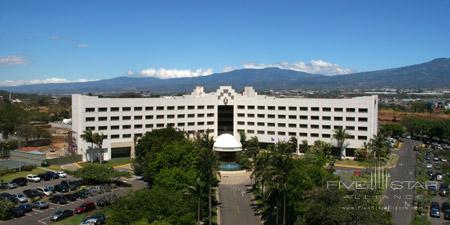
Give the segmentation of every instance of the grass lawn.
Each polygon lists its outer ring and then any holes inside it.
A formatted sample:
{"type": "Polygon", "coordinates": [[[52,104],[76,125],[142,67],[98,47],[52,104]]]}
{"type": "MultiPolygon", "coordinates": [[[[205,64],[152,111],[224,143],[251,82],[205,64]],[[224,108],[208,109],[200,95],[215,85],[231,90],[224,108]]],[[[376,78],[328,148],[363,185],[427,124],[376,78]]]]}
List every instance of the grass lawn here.
{"type": "Polygon", "coordinates": [[[61,171],[61,169],[62,171],[61,166],[57,165],[51,165],[47,167],[48,169],[56,171],[61,171]]]}
{"type": "Polygon", "coordinates": [[[369,167],[373,164],[372,163],[371,161],[364,161],[346,160],[336,160],[335,164],[336,166],[341,165],[351,166],[360,167],[369,167]]]}
{"type": "Polygon", "coordinates": [[[36,175],[40,173],[44,173],[48,171],[38,168],[36,168],[31,171],[23,171],[7,174],[5,175],[0,177],[0,180],[3,180],[4,182],[8,182],[16,178],[21,177],[26,177],[26,175],[30,174],[34,174],[36,175]]]}
{"type": "MultiPolygon", "coordinates": [[[[105,163],[103,164],[113,167],[118,166],[131,163],[132,161],[132,159],[128,157],[124,157],[122,158],[116,158],[112,159],[105,163]]],[[[83,166],[88,164],[91,162],[82,162],[84,163],[79,163],[79,164],[82,168],[83,166]]]]}
{"type": "Polygon", "coordinates": [[[82,221],[82,220],[88,216],[103,212],[103,209],[99,209],[86,213],[80,214],[76,214],[73,216],[62,220],[58,222],[54,223],[54,225],[79,225],[82,221]]]}

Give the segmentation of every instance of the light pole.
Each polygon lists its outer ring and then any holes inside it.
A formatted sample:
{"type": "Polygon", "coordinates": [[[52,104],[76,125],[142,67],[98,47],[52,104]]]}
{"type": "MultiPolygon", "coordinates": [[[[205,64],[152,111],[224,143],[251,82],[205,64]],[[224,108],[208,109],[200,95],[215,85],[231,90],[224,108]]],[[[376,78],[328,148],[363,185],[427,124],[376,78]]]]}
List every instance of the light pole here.
{"type": "Polygon", "coordinates": [[[278,210],[277,206],[274,207],[276,214],[276,218],[275,225],[278,225],[278,210]]]}

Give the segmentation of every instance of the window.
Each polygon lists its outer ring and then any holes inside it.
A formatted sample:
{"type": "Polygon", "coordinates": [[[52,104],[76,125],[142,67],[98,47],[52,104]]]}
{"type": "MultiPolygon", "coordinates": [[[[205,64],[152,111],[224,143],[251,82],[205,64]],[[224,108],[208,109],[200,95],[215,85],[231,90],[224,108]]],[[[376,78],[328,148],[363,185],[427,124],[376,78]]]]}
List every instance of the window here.
{"type": "Polygon", "coordinates": [[[95,108],[86,108],[85,111],[88,112],[95,112],[95,108]]]}
{"type": "Polygon", "coordinates": [[[199,105],[198,104],[197,109],[204,109],[206,107],[203,105],[199,105]]]}
{"type": "Polygon", "coordinates": [[[369,120],[365,117],[359,117],[358,120],[360,122],[366,122],[369,120]]]}
{"type": "Polygon", "coordinates": [[[145,128],[153,128],[153,124],[147,124],[146,123],[145,128]]]}
{"type": "Polygon", "coordinates": [[[245,114],[241,113],[238,113],[237,116],[240,117],[245,117],[245,114]]]}
{"type": "Polygon", "coordinates": [[[95,121],[95,117],[86,117],[86,122],[90,122],[95,121]]]}
{"type": "Polygon", "coordinates": [[[183,114],[179,114],[178,113],[177,118],[185,118],[185,115],[183,114]]]}
{"type": "Polygon", "coordinates": [[[257,126],[265,126],[265,123],[263,122],[259,122],[258,121],[257,126]]]}
{"type": "Polygon", "coordinates": [[[134,120],[142,120],[142,116],[134,116],[134,120]]]}
{"type": "Polygon", "coordinates": [[[323,115],[322,120],[330,121],[331,119],[331,117],[329,116],[324,116],[323,115]]]}
{"type": "Polygon", "coordinates": [[[99,117],[99,121],[107,121],[108,118],[106,117],[99,117]]]}
{"type": "Polygon", "coordinates": [[[113,121],[117,121],[121,118],[118,116],[113,116],[109,118],[111,119],[109,120],[113,121]]]}
{"type": "Polygon", "coordinates": [[[300,119],[303,120],[307,120],[308,118],[308,116],[304,115],[300,115],[300,119]]]}
{"type": "Polygon", "coordinates": [[[238,121],[237,124],[240,125],[245,125],[245,122],[243,121],[238,121]]]}
{"type": "Polygon", "coordinates": [[[297,116],[295,115],[289,115],[288,118],[291,119],[297,119],[297,116]]]}
{"type": "Polygon", "coordinates": [[[288,127],[292,128],[296,128],[296,124],[288,124],[288,127]]]}
{"type": "Polygon", "coordinates": [[[158,115],[157,114],[156,119],[164,119],[164,115],[158,115]]]}
{"type": "Polygon", "coordinates": [[[275,110],[275,106],[268,106],[268,110],[275,110]]]}
{"type": "Polygon", "coordinates": [[[101,107],[103,108],[98,108],[98,111],[101,112],[107,112],[107,108],[105,107],[101,107]]]}
{"type": "Polygon", "coordinates": [[[174,119],[175,117],[175,115],[171,114],[167,115],[167,118],[170,119],[174,119]]]}
{"type": "Polygon", "coordinates": [[[247,125],[250,126],[254,126],[254,122],[247,122],[247,125]]]}
{"type": "Polygon", "coordinates": [[[167,110],[174,110],[176,108],[173,106],[167,106],[167,110]]]}
{"type": "Polygon", "coordinates": [[[148,106],[144,108],[146,109],[144,110],[149,111],[153,111],[153,107],[152,106],[148,106]]]}
{"type": "Polygon", "coordinates": [[[300,107],[300,111],[308,111],[308,107],[300,107]]]}
{"type": "Polygon", "coordinates": [[[256,107],[252,105],[248,105],[247,108],[247,109],[252,110],[256,109],[254,108],[256,107]]]}
{"type": "Polygon", "coordinates": [[[278,131],[278,135],[286,135],[286,132],[280,131],[278,131]]]}
{"type": "Polygon", "coordinates": [[[308,124],[299,124],[299,127],[302,128],[308,128],[308,124]]]}
{"type": "Polygon", "coordinates": [[[278,127],[286,127],[286,124],[284,123],[278,123],[278,127]]]}
{"type": "Polygon", "coordinates": [[[124,125],[123,124],[122,129],[131,129],[131,125],[124,125]]]}
{"type": "Polygon", "coordinates": [[[188,105],[188,110],[194,110],[195,108],[195,106],[191,105],[189,107],[188,105]]]}
{"type": "Polygon", "coordinates": [[[121,137],[117,134],[113,134],[115,135],[111,135],[111,139],[118,139],[121,137]]]}
{"type": "Polygon", "coordinates": [[[185,106],[178,106],[177,109],[180,110],[184,110],[185,108],[185,106]]]}
{"type": "Polygon", "coordinates": [[[118,112],[119,111],[119,107],[111,107],[110,110],[112,112],[118,112]]]}
{"type": "Polygon", "coordinates": [[[275,115],[273,114],[268,114],[267,117],[270,118],[275,118],[275,115]]]}
{"type": "Polygon", "coordinates": [[[355,112],[355,108],[346,108],[346,112],[355,112]]]}
{"type": "Polygon", "coordinates": [[[164,106],[157,106],[156,109],[157,111],[161,111],[164,110],[164,106]]]}
{"type": "Polygon", "coordinates": [[[257,109],[260,110],[264,110],[265,108],[265,106],[258,106],[257,109]]]}
{"type": "Polygon", "coordinates": [[[278,106],[278,110],[282,110],[282,111],[286,110],[286,107],[284,106],[278,106]]]}
{"type": "Polygon", "coordinates": [[[134,111],[142,111],[142,107],[134,107],[134,111]]]}
{"type": "Polygon", "coordinates": [[[355,127],[353,126],[346,126],[346,130],[355,130],[355,127]]]}
{"type": "Polygon", "coordinates": [[[358,140],[367,140],[367,136],[358,136],[358,140]]]}
{"type": "Polygon", "coordinates": [[[134,127],[136,129],[141,129],[142,128],[142,124],[135,124],[134,127]]]}
{"type": "Polygon", "coordinates": [[[142,137],[142,133],[137,133],[133,136],[136,137],[142,137]]]}
{"type": "Polygon", "coordinates": [[[307,133],[305,133],[301,132],[300,134],[299,132],[299,136],[303,137],[307,137],[307,133]]]}
{"type": "Polygon", "coordinates": [[[319,137],[319,134],[317,133],[311,133],[311,137],[319,137]]]}
{"type": "Polygon", "coordinates": [[[358,131],[367,131],[367,127],[358,127],[358,131]]]}
{"type": "Polygon", "coordinates": [[[267,123],[267,126],[272,127],[276,126],[275,125],[275,123],[267,123]]]}
{"type": "Polygon", "coordinates": [[[286,117],[286,115],[278,115],[278,119],[285,119],[286,117]]]}
{"type": "Polygon", "coordinates": [[[208,120],[207,125],[214,125],[214,121],[209,121],[208,120]]]}
{"type": "Polygon", "coordinates": [[[191,126],[195,126],[195,122],[188,122],[188,124],[186,125],[191,126]]]}
{"type": "Polygon", "coordinates": [[[214,113],[209,113],[208,112],[207,117],[214,117],[214,113]]]}
{"type": "Polygon", "coordinates": [[[342,126],[337,125],[337,126],[332,127],[335,129],[342,129],[344,127],[342,126]]]}
{"type": "Polygon", "coordinates": [[[289,111],[296,111],[297,109],[297,107],[290,106],[289,108],[288,106],[289,111]]]}
{"type": "Polygon", "coordinates": [[[264,134],[266,133],[262,130],[259,130],[258,129],[257,134],[264,134]]]}
{"type": "Polygon", "coordinates": [[[311,107],[311,111],[319,111],[319,107],[311,107]]]}
{"type": "Polygon", "coordinates": [[[322,129],[331,129],[331,126],[329,125],[322,125],[322,129]]]}
{"type": "Polygon", "coordinates": [[[288,132],[288,135],[291,136],[296,136],[296,133],[294,132],[288,132]]]}
{"type": "Polygon", "coordinates": [[[366,108],[359,108],[358,111],[360,113],[367,113],[368,111],[368,109],[366,108]]]}
{"type": "Polygon", "coordinates": [[[255,116],[255,114],[247,114],[247,117],[252,118],[256,117],[255,116]]]}
{"type": "Polygon", "coordinates": [[[275,132],[273,131],[267,131],[267,134],[270,135],[275,135],[275,132]]]}
{"type": "Polygon", "coordinates": [[[122,111],[131,111],[131,107],[122,107],[122,111]]]}
{"type": "Polygon", "coordinates": [[[346,117],[346,121],[355,121],[355,117],[346,117]]]}
{"type": "Polygon", "coordinates": [[[201,118],[205,117],[205,114],[197,114],[198,119],[199,118],[201,118]]]}
{"type": "Polygon", "coordinates": [[[343,108],[334,108],[334,112],[343,112],[343,108]]]}
{"type": "Polygon", "coordinates": [[[131,138],[131,134],[123,134],[122,137],[125,138],[131,138]]]}
{"type": "Polygon", "coordinates": [[[153,115],[147,115],[146,114],[145,119],[149,120],[147,119],[153,119],[153,115]]]}
{"type": "Polygon", "coordinates": [[[123,115],[122,120],[131,120],[131,116],[124,116],[123,115]]]}
{"type": "Polygon", "coordinates": [[[113,130],[119,130],[120,128],[120,126],[118,125],[114,125],[110,127],[112,131],[113,130]]]}
{"type": "Polygon", "coordinates": [[[319,116],[311,116],[311,120],[319,120],[319,116]]]}
{"type": "Polygon", "coordinates": [[[346,138],[349,139],[355,139],[355,136],[354,135],[350,135],[346,138]]]}
{"type": "Polygon", "coordinates": [[[99,126],[99,130],[107,130],[108,127],[106,126],[99,126]]]}
{"type": "Polygon", "coordinates": [[[257,114],[257,117],[260,118],[265,118],[265,115],[263,114],[257,114]]]}
{"type": "Polygon", "coordinates": [[[331,112],[331,108],[327,107],[323,107],[322,110],[324,112],[331,112]]]}
{"type": "Polygon", "coordinates": [[[334,121],[342,121],[343,119],[343,117],[334,117],[334,121]]]}
{"type": "Polygon", "coordinates": [[[238,105],[238,109],[245,109],[245,106],[243,105],[238,105]]]}
{"type": "Polygon", "coordinates": [[[214,109],[214,105],[209,105],[208,104],[207,109],[214,109]]]}
{"type": "Polygon", "coordinates": [[[256,133],[253,131],[255,130],[247,130],[247,133],[252,134],[256,133]]]}
{"type": "Polygon", "coordinates": [[[311,129],[319,129],[319,125],[315,124],[312,124],[311,127],[311,129]]]}
{"type": "Polygon", "coordinates": [[[174,127],[176,125],[173,123],[167,123],[167,127],[174,127]]]}
{"type": "Polygon", "coordinates": [[[330,138],[332,136],[329,134],[322,134],[322,137],[325,138],[330,138]]]}
{"type": "Polygon", "coordinates": [[[95,129],[95,127],[86,127],[86,130],[90,130],[94,131],[95,129]]]}
{"type": "Polygon", "coordinates": [[[158,122],[157,127],[160,128],[164,127],[164,123],[159,123],[158,122]]]}
{"type": "Polygon", "coordinates": [[[185,126],[185,123],[178,123],[177,125],[178,127],[182,127],[185,126]]]}

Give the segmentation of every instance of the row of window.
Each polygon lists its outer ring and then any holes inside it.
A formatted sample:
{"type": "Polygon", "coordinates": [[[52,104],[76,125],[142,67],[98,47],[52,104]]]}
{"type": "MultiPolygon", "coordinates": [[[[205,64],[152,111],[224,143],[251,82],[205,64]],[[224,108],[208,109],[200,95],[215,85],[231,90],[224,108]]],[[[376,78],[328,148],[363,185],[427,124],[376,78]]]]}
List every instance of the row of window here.
{"type": "MultiPolygon", "coordinates": [[[[274,126],[281,127],[297,128],[297,124],[296,124],[288,123],[290,124],[282,123],[275,123],[253,122],[249,121],[245,123],[244,121],[238,121],[237,123],[238,125],[259,126],[276,127],[274,126]]],[[[300,128],[304,128],[319,129],[320,125],[312,124],[308,126],[308,124],[298,124],[299,129],[300,128]]],[[[356,128],[359,131],[367,131],[368,127],[360,126],[356,128]]],[[[355,126],[345,126],[346,131],[347,130],[355,130],[355,126]]],[[[322,129],[331,129],[332,125],[322,125],[322,129]]],[[[343,126],[333,126],[333,129],[343,128],[343,126]]]]}
{"type": "MultiPolygon", "coordinates": [[[[106,138],[109,139],[120,139],[121,137],[124,138],[131,138],[132,136],[132,134],[121,134],[123,135],[117,134],[113,134],[111,135],[106,135],[106,138]]],[[[190,134],[200,133],[204,133],[207,131],[203,130],[188,130],[187,133],[190,134]]],[[[136,133],[135,132],[134,137],[141,137],[144,135],[141,133],[136,133]]]]}
{"type": "MultiPolygon", "coordinates": [[[[238,132],[245,132],[248,134],[256,134],[265,135],[265,134],[269,135],[288,136],[294,136],[307,137],[320,138],[318,137],[327,138],[331,138],[332,135],[328,133],[321,133],[323,134],[315,133],[309,133],[301,132],[297,134],[296,132],[286,132],[282,131],[274,132],[276,131],[252,130],[246,130],[238,129],[238,132]]],[[[352,135],[350,135],[346,138],[348,139],[367,140],[367,136],[360,135],[356,136],[352,135]]]]}
{"type": "MultiPolygon", "coordinates": [[[[292,119],[309,120],[307,119],[314,120],[320,120],[320,116],[316,116],[300,115],[297,118],[297,115],[281,115],[281,114],[277,116],[278,119],[292,119]]],[[[241,113],[237,113],[237,117],[258,118],[266,118],[266,114],[253,114],[249,113],[247,114],[241,113]]],[[[333,117],[329,116],[322,116],[321,120],[327,121],[331,121],[332,119],[335,121],[344,121],[344,117],[338,116],[333,117]]],[[[367,122],[369,118],[365,117],[359,117],[357,118],[359,122],[367,122]]],[[[356,117],[345,117],[345,121],[356,121],[356,117]]],[[[267,118],[276,118],[275,114],[267,114],[267,118]]]]}
{"type": "MultiPolygon", "coordinates": [[[[256,109],[261,110],[265,110],[267,107],[267,110],[271,110],[286,111],[286,110],[293,111],[309,111],[320,112],[318,111],[327,112],[332,112],[330,111],[339,112],[344,112],[344,108],[336,107],[338,108],[324,107],[306,107],[286,106],[277,106],[279,107],[273,106],[262,106],[246,105],[248,106],[242,105],[238,105],[237,108],[240,109],[245,109],[252,110],[256,109]]],[[[346,113],[347,112],[354,112],[358,111],[360,113],[367,113],[369,109],[365,108],[357,108],[359,109],[351,108],[345,108],[346,113]]]]}
{"type": "MultiPolygon", "coordinates": [[[[146,120],[153,119],[175,119],[175,115],[174,114],[170,114],[168,115],[155,115],[157,116],[152,115],[148,115],[142,116],[143,115],[129,116],[121,116],[123,117],[117,116],[113,116],[109,117],[110,122],[111,121],[119,121],[120,119],[125,120],[131,120],[132,118],[135,120],[142,120],[145,118],[146,120]]],[[[204,118],[205,116],[210,118],[214,117],[214,113],[210,113],[206,114],[201,113],[199,114],[180,114],[176,115],[176,118],[182,119],[183,118],[204,118]]],[[[96,117],[86,117],[85,120],[87,122],[91,122],[96,121],[96,117]]],[[[105,117],[98,117],[98,121],[108,121],[108,117],[104,116],[105,117]]]]}
{"type": "Polygon", "coordinates": [[[134,107],[109,107],[111,108],[105,107],[98,107],[100,108],[91,107],[85,108],[86,113],[87,112],[98,112],[108,112],[108,110],[111,112],[116,112],[123,111],[121,112],[136,111],[152,111],[157,110],[155,111],[172,110],[176,110],[174,109],[181,110],[187,109],[189,110],[200,109],[198,110],[205,109],[214,109],[214,105],[196,105],[198,106],[192,105],[188,105],[190,106],[176,106],[178,107],[172,106],[152,106],[140,107],[142,106],[134,107]]]}
{"type": "MultiPolygon", "coordinates": [[[[192,126],[214,125],[214,121],[210,121],[204,122],[205,121],[201,121],[196,123],[195,122],[179,123],[171,123],[163,124],[165,123],[149,124],[136,124],[132,126],[132,125],[121,125],[123,126],[117,125],[113,125],[109,126],[109,129],[112,130],[128,129],[132,129],[133,126],[134,129],[149,128],[155,128],[153,127],[161,128],[166,127],[166,125],[169,127],[175,127],[175,124],[177,127],[192,126]]],[[[108,126],[99,126],[97,127],[98,131],[103,131],[108,130],[108,126]]],[[[88,126],[87,125],[86,130],[96,130],[96,126],[88,126]]]]}

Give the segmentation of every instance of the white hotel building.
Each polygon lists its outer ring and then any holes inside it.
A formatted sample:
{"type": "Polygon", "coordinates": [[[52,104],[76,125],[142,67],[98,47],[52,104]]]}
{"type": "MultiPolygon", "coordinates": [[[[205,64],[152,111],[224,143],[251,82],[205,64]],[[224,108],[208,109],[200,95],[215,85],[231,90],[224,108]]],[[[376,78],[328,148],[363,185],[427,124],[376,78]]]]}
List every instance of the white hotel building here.
{"type": "Polygon", "coordinates": [[[280,98],[262,95],[258,95],[252,87],[246,87],[242,93],[237,92],[229,86],[222,86],[214,93],[205,93],[203,87],[198,87],[189,95],[154,98],[106,98],[76,94],[72,95],[72,128],[76,137],[78,153],[83,155],[83,160],[88,160],[89,155],[85,152],[89,145],[79,137],[87,129],[91,129],[95,132],[102,133],[107,136],[103,143],[103,147],[108,149],[103,156],[105,160],[126,155],[133,156],[135,138],[142,136],[145,132],[170,126],[183,130],[191,135],[208,130],[216,138],[220,135],[226,133],[232,134],[239,141],[239,131],[244,131],[248,138],[256,135],[261,143],[275,143],[282,140],[287,141],[291,137],[296,137],[299,142],[306,140],[311,144],[318,139],[333,143],[333,130],[339,127],[344,127],[351,136],[345,142],[347,148],[354,149],[360,147],[377,133],[378,125],[378,96],[371,96],[337,99],[291,98],[280,98]]]}

